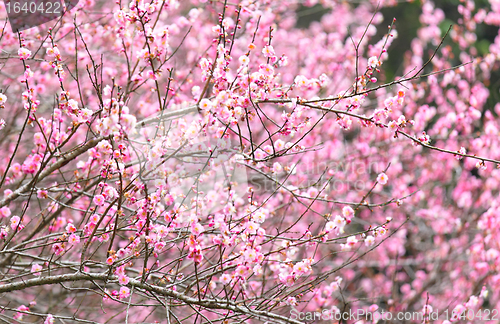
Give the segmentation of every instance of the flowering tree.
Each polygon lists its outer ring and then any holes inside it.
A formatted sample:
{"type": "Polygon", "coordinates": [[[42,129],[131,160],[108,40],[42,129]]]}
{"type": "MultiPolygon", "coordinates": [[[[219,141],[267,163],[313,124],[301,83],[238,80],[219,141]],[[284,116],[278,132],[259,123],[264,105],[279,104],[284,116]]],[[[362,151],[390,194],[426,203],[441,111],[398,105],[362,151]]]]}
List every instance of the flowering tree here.
{"type": "Polygon", "coordinates": [[[428,0],[421,2],[420,26],[396,78],[388,79],[384,69],[391,62],[390,45],[397,36],[398,20],[386,25],[379,9],[396,5],[395,1],[368,1],[357,4],[326,0],[305,2],[256,0],[231,1],[105,1],[83,0],[60,19],[16,33],[9,28],[4,3],[0,5],[5,23],[1,32],[0,157],[0,319],[5,322],[86,323],[240,323],[300,323],[312,320],[298,314],[328,311],[330,315],[364,311],[422,311],[428,322],[432,308],[450,312],[448,318],[438,318],[437,323],[464,321],[462,313],[482,311],[483,320],[496,321],[494,309],[500,306],[500,193],[499,104],[495,104],[495,75],[500,59],[500,37],[484,48],[475,32],[482,26],[500,26],[500,7],[496,1],[478,8],[469,0],[457,5],[459,18],[449,29],[444,12],[428,0]],[[312,8],[323,10],[322,18],[304,27],[299,19],[312,8]]]}

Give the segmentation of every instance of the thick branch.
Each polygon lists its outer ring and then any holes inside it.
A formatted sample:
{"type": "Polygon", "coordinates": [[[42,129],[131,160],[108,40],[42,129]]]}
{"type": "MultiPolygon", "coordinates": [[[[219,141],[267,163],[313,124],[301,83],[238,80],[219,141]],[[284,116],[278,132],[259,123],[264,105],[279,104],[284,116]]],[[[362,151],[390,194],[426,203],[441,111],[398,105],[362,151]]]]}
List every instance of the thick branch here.
{"type": "MultiPolygon", "coordinates": [[[[272,319],[284,323],[302,324],[302,322],[269,312],[256,310],[250,308],[227,300],[206,298],[202,299],[189,297],[183,294],[173,290],[158,286],[142,283],[138,280],[130,279],[128,286],[132,286],[167,297],[175,299],[190,305],[197,305],[211,309],[224,309],[249,316],[259,318],[272,319]]],[[[105,273],[94,273],[78,272],[71,274],[67,274],[36,278],[8,284],[0,285],[0,293],[5,293],[22,290],[31,287],[77,281],[86,280],[100,280],[105,281],[109,279],[116,280],[115,276],[110,276],[105,273]]]]}

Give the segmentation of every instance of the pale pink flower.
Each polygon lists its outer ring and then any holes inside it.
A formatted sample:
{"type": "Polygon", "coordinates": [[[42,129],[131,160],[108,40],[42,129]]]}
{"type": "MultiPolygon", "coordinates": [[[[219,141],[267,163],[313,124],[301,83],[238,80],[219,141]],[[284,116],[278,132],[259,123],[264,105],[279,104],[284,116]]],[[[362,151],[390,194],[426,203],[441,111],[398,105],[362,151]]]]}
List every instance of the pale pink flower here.
{"type": "Polygon", "coordinates": [[[120,284],[120,285],[124,286],[128,284],[129,282],[129,277],[125,275],[120,275],[118,279],[118,280],[120,284]]]}
{"type": "Polygon", "coordinates": [[[398,125],[396,121],[390,121],[388,124],[388,126],[391,130],[395,130],[398,129],[398,125]]]}
{"type": "Polygon", "coordinates": [[[368,66],[372,67],[370,68],[375,68],[380,65],[380,62],[376,56],[373,56],[368,59],[368,66]]]}
{"type": "Polygon", "coordinates": [[[347,238],[347,244],[351,246],[354,246],[358,241],[355,236],[351,236],[347,238]]]}
{"type": "Polygon", "coordinates": [[[343,207],[342,213],[346,220],[349,222],[351,221],[352,217],[354,217],[354,211],[350,206],[347,206],[343,207]]]}
{"type": "Polygon", "coordinates": [[[191,231],[193,235],[199,235],[204,231],[204,227],[199,223],[195,223],[191,225],[191,231]]]}
{"type": "MultiPolygon", "coordinates": [[[[463,147],[462,146],[458,152],[461,154],[464,154],[465,155],[466,153],[466,149],[463,147]]],[[[464,157],[460,155],[455,155],[455,158],[458,160],[460,160],[464,157]]]]}
{"type": "Polygon", "coordinates": [[[48,193],[47,190],[41,190],[41,189],[37,191],[37,198],[42,199],[46,199],[48,197],[48,193]]]}
{"type": "Polygon", "coordinates": [[[241,265],[237,267],[235,271],[235,274],[240,277],[244,277],[246,276],[248,272],[248,268],[245,266],[241,265]]]}
{"type": "Polygon", "coordinates": [[[220,35],[222,32],[222,30],[220,26],[218,25],[216,25],[212,27],[212,30],[215,34],[220,35]]]}
{"type": "Polygon", "coordinates": [[[74,245],[80,243],[80,238],[79,236],[75,234],[71,234],[68,239],[68,243],[72,245],[74,245]]]}
{"type": "Polygon", "coordinates": [[[213,106],[212,102],[208,99],[205,98],[201,100],[199,105],[201,110],[208,110],[212,108],[213,106]]]}
{"type": "Polygon", "coordinates": [[[97,224],[99,221],[99,216],[95,214],[91,216],[90,219],[90,223],[93,224],[97,224]]]}
{"type": "Polygon", "coordinates": [[[310,83],[308,79],[304,76],[302,75],[298,75],[297,77],[296,75],[294,82],[300,90],[301,89],[305,89],[309,87],[310,83]]]}
{"type": "Polygon", "coordinates": [[[35,262],[32,266],[31,271],[35,276],[40,276],[41,274],[42,266],[36,263],[35,262]]]}
{"type": "Polygon", "coordinates": [[[90,121],[91,117],[92,117],[93,111],[89,109],[85,108],[84,108],[79,111],[78,120],[78,122],[83,123],[90,121]]]}
{"type": "Polygon", "coordinates": [[[275,162],[273,165],[273,171],[274,173],[278,173],[282,171],[283,169],[283,168],[279,162],[275,162]]]}
{"type": "Polygon", "coordinates": [[[12,218],[11,216],[10,222],[11,224],[10,225],[13,230],[15,230],[18,226],[20,222],[20,217],[18,216],[13,216],[12,218]]]}
{"type": "Polygon", "coordinates": [[[348,244],[340,244],[341,250],[341,251],[346,252],[351,250],[351,246],[348,244]]]}
{"type": "Polygon", "coordinates": [[[18,312],[12,317],[15,319],[19,321],[22,321],[24,313],[21,313],[24,312],[28,312],[29,310],[28,306],[22,305],[17,308],[17,309],[22,312],[18,312]]]}
{"type": "Polygon", "coordinates": [[[263,212],[259,211],[258,211],[254,214],[253,219],[253,220],[257,222],[258,223],[262,223],[266,220],[266,216],[263,212]]]}
{"type": "Polygon", "coordinates": [[[283,140],[279,139],[276,142],[275,140],[274,146],[277,151],[279,151],[285,148],[285,142],[283,140]]]}
{"type": "Polygon", "coordinates": [[[325,226],[325,231],[328,233],[332,231],[336,228],[336,226],[335,222],[331,221],[329,223],[328,221],[326,225],[325,226]]]}
{"type": "Polygon", "coordinates": [[[263,48],[262,52],[264,55],[264,57],[268,58],[275,55],[275,52],[273,46],[269,45],[267,45],[263,48]]]}
{"type": "Polygon", "coordinates": [[[256,251],[253,249],[247,249],[244,253],[245,260],[251,262],[252,262],[256,259],[257,255],[256,251]]]}
{"type": "Polygon", "coordinates": [[[334,228],[338,229],[337,230],[337,233],[342,233],[344,232],[344,228],[347,223],[345,219],[341,216],[340,215],[336,215],[332,223],[333,223],[334,228]]]}
{"type": "Polygon", "coordinates": [[[253,222],[248,222],[246,226],[247,232],[250,234],[255,234],[257,230],[259,227],[259,225],[253,222]]]}
{"type": "Polygon", "coordinates": [[[219,281],[224,285],[226,285],[230,283],[231,281],[231,276],[228,274],[224,274],[220,277],[219,281]]]}
{"type": "Polygon", "coordinates": [[[44,324],[51,324],[55,323],[55,319],[53,315],[49,314],[48,313],[46,320],[45,318],[44,324]]]}
{"type": "Polygon", "coordinates": [[[249,57],[247,55],[243,55],[239,57],[239,63],[243,66],[247,66],[249,62],[249,57]]]}
{"type": "Polygon", "coordinates": [[[130,289],[127,287],[123,286],[120,288],[119,295],[120,299],[126,298],[130,296],[130,289]]]}
{"type": "Polygon", "coordinates": [[[0,216],[4,217],[8,217],[12,214],[11,213],[10,209],[6,206],[5,206],[1,208],[0,209],[0,216]]]}
{"type": "Polygon", "coordinates": [[[377,177],[377,182],[383,185],[385,185],[387,183],[388,179],[387,175],[384,173],[380,173],[377,177]]]}
{"type": "Polygon", "coordinates": [[[5,94],[1,93],[0,94],[0,106],[5,104],[7,100],[7,96],[5,94]]]}
{"type": "Polygon", "coordinates": [[[31,55],[31,51],[23,47],[18,50],[19,59],[24,60],[28,59],[31,55]]]}
{"type": "Polygon", "coordinates": [[[267,64],[261,64],[259,67],[259,72],[263,74],[264,75],[268,76],[272,76],[274,73],[274,69],[271,65],[267,64]]]}
{"type": "Polygon", "coordinates": [[[293,272],[298,276],[301,276],[308,273],[311,269],[311,268],[306,262],[302,261],[297,263],[296,263],[293,268],[293,272]]]}

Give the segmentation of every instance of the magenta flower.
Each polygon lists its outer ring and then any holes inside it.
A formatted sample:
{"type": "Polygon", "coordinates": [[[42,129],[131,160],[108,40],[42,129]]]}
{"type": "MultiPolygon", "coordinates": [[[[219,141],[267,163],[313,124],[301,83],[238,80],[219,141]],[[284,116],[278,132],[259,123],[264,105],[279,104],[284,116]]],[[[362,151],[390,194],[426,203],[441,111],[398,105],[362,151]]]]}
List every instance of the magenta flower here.
{"type": "Polygon", "coordinates": [[[105,199],[103,195],[97,195],[93,198],[93,202],[98,206],[100,206],[104,205],[105,201],[105,199]]]}
{"type": "Polygon", "coordinates": [[[128,287],[122,286],[119,291],[119,298],[121,299],[126,298],[130,296],[130,289],[128,287]]]}

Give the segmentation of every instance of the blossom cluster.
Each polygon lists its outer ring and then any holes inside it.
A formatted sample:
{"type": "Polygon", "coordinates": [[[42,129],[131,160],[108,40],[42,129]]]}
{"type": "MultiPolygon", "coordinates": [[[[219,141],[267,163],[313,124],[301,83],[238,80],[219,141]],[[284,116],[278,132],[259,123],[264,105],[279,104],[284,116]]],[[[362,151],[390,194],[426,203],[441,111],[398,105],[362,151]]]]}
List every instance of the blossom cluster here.
{"type": "Polygon", "coordinates": [[[17,33],[2,28],[0,40],[5,61],[0,98],[0,261],[0,306],[9,320],[51,323],[70,320],[137,322],[169,321],[286,321],[291,308],[303,311],[357,309],[372,312],[383,306],[390,311],[445,309],[458,313],[500,305],[500,218],[500,178],[499,103],[492,103],[491,89],[500,58],[500,36],[493,37],[487,49],[478,49],[479,24],[500,27],[500,6],[493,0],[487,9],[465,0],[456,8],[460,18],[445,39],[441,24],[447,17],[436,1],[421,2],[420,25],[395,79],[388,79],[393,45],[401,21],[385,16],[375,8],[395,6],[394,0],[355,3],[332,1],[212,1],[83,1],[57,21],[17,33]],[[319,7],[323,17],[302,28],[301,11],[319,7]]]}

